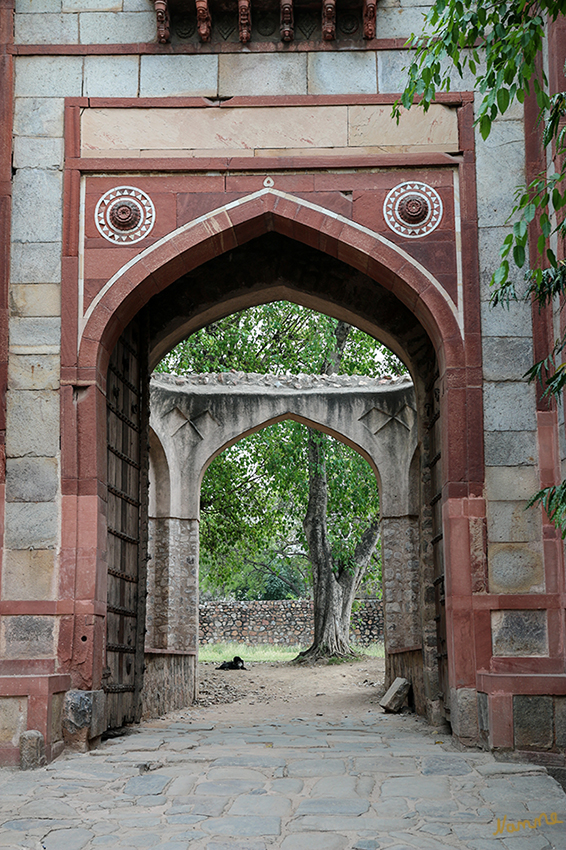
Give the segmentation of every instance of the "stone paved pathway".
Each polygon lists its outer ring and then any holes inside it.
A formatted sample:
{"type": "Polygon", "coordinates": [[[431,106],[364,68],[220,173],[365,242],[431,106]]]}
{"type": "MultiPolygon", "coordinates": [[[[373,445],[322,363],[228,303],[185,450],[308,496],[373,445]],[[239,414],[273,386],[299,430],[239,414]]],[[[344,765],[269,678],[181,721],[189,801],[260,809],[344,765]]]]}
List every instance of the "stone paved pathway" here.
{"type": "Polygon", "coordinates": [[[154,721],[143,725],[131,735],[110,741],[89,754],[68,754],[45,768],[28,773],[0,770],[0,850],[27,848],[51,850],[140,850],[157,847],[161,850],[327,850],[439,850],[450,847],[474,850],[566,850],[566,797],[560,786],[540,767],[495,762],[491,755],[477,751],[457,752],[448,737],[441,737],[416,716],[387,716],[377,709],[360,718],[275,719],[258,723],[203,723],[154,721]],[[506,817],[502,833],[494,836],[499,822],[506,817]],[[544,811],[551,823],[535,821],[544,811]],[[552,824],[552,811],[564,824],[552,824]]]}

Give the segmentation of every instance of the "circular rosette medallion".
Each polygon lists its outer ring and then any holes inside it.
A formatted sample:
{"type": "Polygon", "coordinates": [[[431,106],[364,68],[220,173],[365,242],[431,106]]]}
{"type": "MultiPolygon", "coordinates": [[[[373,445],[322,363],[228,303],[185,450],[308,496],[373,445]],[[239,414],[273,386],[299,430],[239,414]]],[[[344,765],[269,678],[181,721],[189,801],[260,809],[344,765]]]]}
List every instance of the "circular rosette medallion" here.
{"type": "Polygon", "coordinates": [[[120,186],[105,193],[98,201],[95,211],[95,221],[98,230],[104,238],[111,242],[121,244],[133,244],[147,237],[152,230],[155,220],[155,209],[150,197],[144,192],[131,186],[120,186]]]}
{"type": "Polygon", "coordinates": [[[424,183],[414,181],[400,184],[390,191],[385,200],[383,210],[385,219],[389,228],[400,235],[411,238],[420,238],[427,235],[437,228],[442,218],[443,210],[442,200],[436,190],[424,183]]]}

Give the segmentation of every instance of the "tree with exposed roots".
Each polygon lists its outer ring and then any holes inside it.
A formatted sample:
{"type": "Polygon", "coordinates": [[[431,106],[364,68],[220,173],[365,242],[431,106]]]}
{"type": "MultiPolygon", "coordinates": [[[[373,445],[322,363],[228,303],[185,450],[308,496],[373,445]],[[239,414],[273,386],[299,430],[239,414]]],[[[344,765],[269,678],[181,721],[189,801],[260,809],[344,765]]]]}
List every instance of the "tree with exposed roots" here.
{"type": "MultiPolygon", "coordinates": [[[[378,508],[352,551],[345,558],[334,551],[328,532],[328,486],[325,451],[327,440],[324,434],[308,428],[309,496],[307,510],[303,522],[312,571],[314,614],[314,637],[312,646],[300,654],[297,660],[303,660],[350,655],[350,621],[353,602],[376,548],[379,537],[380,520],[378,508]]],[[[334,329],[335,345],[328,355],[323,370],[330,374],[339,372],[343,355],[352,326],[340,320],[334,329]]]]}

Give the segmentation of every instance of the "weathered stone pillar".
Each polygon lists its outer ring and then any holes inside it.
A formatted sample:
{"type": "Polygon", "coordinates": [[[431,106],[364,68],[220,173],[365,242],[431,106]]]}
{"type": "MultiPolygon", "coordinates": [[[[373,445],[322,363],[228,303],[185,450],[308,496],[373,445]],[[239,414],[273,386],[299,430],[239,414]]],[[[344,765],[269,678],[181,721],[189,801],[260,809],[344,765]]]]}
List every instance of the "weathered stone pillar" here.
{"type": "Polygon", "coordinates": [[[167,648],[169,588],[169,517],[150,517],[148,522],[149,532],[149,543],[147,580],[146,625],[146,648],[167,648]]]}
{"type": "Polygon", "coordinates": [[[412,698],[418,713],[427,714],[427,701],[424,690],[423,675],[423,629],[420,600],[419,518],[412,516],[382,517],[381,528],[382,566],[382,581],[384,601],[384,632],[387,682],[391,683],[398,675],[412,682],[412,698]]]}
{"type": "Polygon", "coordinates": [[[178,519],[170,518],[169,523],[169,591],[167,643],[167,649],[178,651],[196,650],[198,643],[198,567],[199,521],[195,519],[178,519]]]}
{"type": "Polygon", "coordinates": [[[408,516],[402,517],[383,517],[381,523],[382,561],[385,629],[385,638],[388,651],[396,651],[407,648],[421,646],[422,631],[419,612],[419,539],[417,518],[408,516]]]}
{"type": "Polygon", "coordinates": [[[146,649],[165,649],[173,651],[196,651],[198,642],[198,547],[199,521],[195,519],[185,519],[169,517],[150,517],[150,559],[148,565],[148,580],[146,649]]]}
{"type": "MultiPolygon", "coordinates": [[[[142,698],[142,717],[152,717],[190,705],[196,697],[197,685],[196,659],[198,640],[198,519],[187,518],[185,513],[197,512],[194,504],[182,498],[187,466],[177,454],[174,446],[166,433],[158,435],[153,429],[150,433],[150,486],[149,553],[147,584],[148,592],[146,611],[145,671],[142,698]]],[[[193,489],[198,492],[196,484],[193,489]]]]}
{"type": "Polygon", "coordinates": [[[142,696],[142,717],[152,717],[190,705],[196,697],[197,687],[196,657],[198,640],[198,520],[167,517],[158,517],[150,519],[150,558],[148,569],[147,625],[144,684],[142,696]]]}

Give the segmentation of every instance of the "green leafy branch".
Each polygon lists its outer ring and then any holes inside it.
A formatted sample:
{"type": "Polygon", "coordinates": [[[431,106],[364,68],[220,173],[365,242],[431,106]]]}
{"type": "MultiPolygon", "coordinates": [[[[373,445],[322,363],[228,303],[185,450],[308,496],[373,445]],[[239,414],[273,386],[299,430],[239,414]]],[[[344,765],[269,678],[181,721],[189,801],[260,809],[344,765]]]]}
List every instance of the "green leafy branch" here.
{"type": "Polygon", "coordinates": [[[566,479],[558,485],[542,489],[533,495],[529,501],[526,507],[532,507],[540,503],[545,510],[550,520],[559,531],[560,529],[563,540],[566,536],[566,479]]]}
{"type": "Polygon", "coordinates": [[[440,91],[450,91],[452,65],[462,78],[467,66],[475,78],[476,87],[483,96],[476,118],[482,136],[485,140],[491,131],[492,123],[499,114],[504,114],[515,99],[523,103],[532,83],[540,110],[550,109],[546,77],[538,78],[538,60],[545,34],[545,18],[554,20],[566,11],[566,0],[493,0],[437,0],[425,16],[423,34],[411,36],[406,45],[416,51],[408,70],[408,82],[399,101],[394,104],[393,115],[399,120],[401,106],[409,109],[417,97],[426,112],[440,91]]]}
{"type": "MultiPolygon", "coordinates": [[[[538,68],[545,32],[546,20],[554,20],[566,11],[566,0],[506,0],[502,2],[487,2],[483,0],[437,0],[425,17],[424,34],[411,36],[406,45],[415,51],[408,69],[408,81],[400,99],[393,105],[393,116],[399,121],[402,107],[409,109],[415,101],[427,112],[439,91],[450,91],[452,67],[462,78],[466,66],[475,77],[475,86],[484,97],[476,111],[475,122],[484,141],[490,135],[494,119],[505,113],[515,99],[522,104],[533,87],[543,124],[543,146],[554,144],[557,159],[566,152],[566,92],[549,97],[547,76],[538,68]]],[[[543,266],[558,267],[558,261],[549,241],[553,233],[564,236],[564,225],[552,220],[566,204],[566,165],[562,164],[555,174],[542,174],[527,187],[520,187],[516,193],[516,203],[509,219],[518,217],[501,250],[502,261],[492,278],[494,304],[507,303],[516,297],[515,284],[509,277],[511,256],[517,268],[524,268],[527,258],[528,225],[537,218],[540,231],[537,248],[542,261],[541,267],[529,271],[528,298],[532,293],[541,303],[536,291],[544,288],[543,266]]]]}
{"type": "Polygon", "coordinates": [[[555,296],[564,291],[564,276],[563,263],[559,261],[549,243],[553,233],[562,238],[566,231],[564,220],[557,224],[553,219],[566,204],[565,172],[562,170],[550,175],[543,174],[533,181],[527,188],[521,187],[515,193],[516,202],[510,217],[520,216],[513,224],[512,231],[505,237],[500,253],[502,261],[492,278],[491,284],[494,288],[491,298],[492,305],[502,304],[507,306],[510,300],[517,300],[515,282],[510,276],[510,254],[515,265],[521,270],[527,262],[528,225],[537,218],[540,232],[537,243],[537,250],[542,261],[549,264],[549,268],[536,267],[527,271],[525,278],[528,282],[523,299],[530,301],[532,297],[543,307],[552,302],[555,296]]]}
{"type": "MultiPolygon", "coordinates": [[[[566,204],[566,91],[549,96],[547,77],[541,69],[541,58],[547,23],[566,13],[566,0],[436,0],[426,16],[423,34],[411,37],[406,45],[415,51],[408,72],[408,82],[400,99],[393,106],[393,116],[399,121],[402,107],[409,109],[416,101],[427,112],[439,91],[450,91],[453,67],[462,78],[466,67],[475,78],[475,87],[483,97],[476,111],[476,124],[484,141],[490,136],[494,119],[504,114],[515,100],[522,104],[532,90],[539,106],[543,146],[553,154],[555,171],[548,169],[529,184],[517,189],[514,207],[509,218],[514,223],[500,250],[501,262],[492,278],[491,304],[509,306],[510,300],[518,300],[515,282],[510,276],[510,261],[519,269],[526,267],[529,226],[535,223],[538,229],[537,256],[529,258],[531,268],[525,274],[526,286],[523,299],[537,302],[541,309],[566,293],[566,263],[558,259],[551,242],[565,238],[566,228],[562,211],[566,204]]],[[[562,360],[566,339],[564,334],[555,344],[550,356],[532,366],[525,376],[532,382],[539,381],[545,396],[559,398],[566,386],[566,368],[562,360]]],[[[545,488],[534,495],[528,505],[541,504],[554,524],[566,537],[566,480],[559,485],[545,488]]]]}

